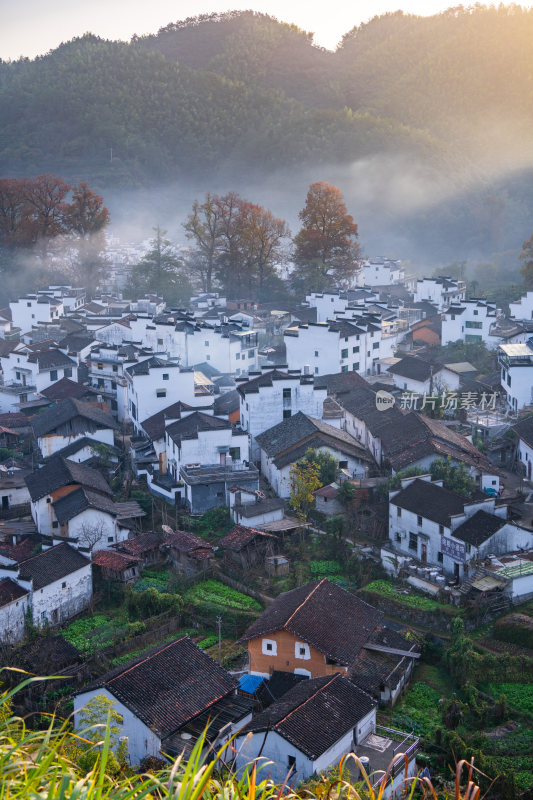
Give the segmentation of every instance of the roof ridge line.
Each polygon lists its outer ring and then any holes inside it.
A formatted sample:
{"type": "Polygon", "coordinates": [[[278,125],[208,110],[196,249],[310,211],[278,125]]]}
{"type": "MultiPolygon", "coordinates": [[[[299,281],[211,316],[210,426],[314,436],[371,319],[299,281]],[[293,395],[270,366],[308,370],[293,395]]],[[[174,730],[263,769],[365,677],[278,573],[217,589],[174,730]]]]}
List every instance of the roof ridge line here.
{"type": "Polygon", "coordinates": [[[327,578],[322,578],[319,582],[314,588],[306,597],[302,602],[295,610],[286,621],[282,627],[285,628],[297,612],[301,609],[314,593],[318,588],[327,578]]]}
{"type": "Polygon", "coordinates": [[[333,675],[329,681],[315,690],[312,695],[303,702],[298,705],[289,712],[280,720],[272,727],[275,729],[284,722],[295,712],[300,709],[313,699],[314,699],[319,692],[326,688],[337,678],[342,676],[342,673],[338,672],[333,675]]]}

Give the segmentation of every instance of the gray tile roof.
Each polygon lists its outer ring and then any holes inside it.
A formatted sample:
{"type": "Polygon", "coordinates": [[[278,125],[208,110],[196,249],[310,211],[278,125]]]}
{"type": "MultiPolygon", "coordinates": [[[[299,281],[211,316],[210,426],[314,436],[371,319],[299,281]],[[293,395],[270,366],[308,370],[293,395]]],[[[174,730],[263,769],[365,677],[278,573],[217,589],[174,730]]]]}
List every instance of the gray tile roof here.
{"type": "Polygon", "coordinates": [[[99,428],[109,428],[116,431],[119,427],[112,416],[100,408],[72,397],[61,401],[41,412],[32,419],[32,426],[36,437],[41,437],[56,430],[60,426],[78,417],[91,423],[99,428]]]}
{"type": "Polygon", "coordinates": [[[19,565],[19,576],[25,580],[33,579],[33,589],[42,588],[90,564],[90,560],[80,552],[67,543],[60,543],[28,559],[19,565]]]}
{"type": "Polygon", "coordinates": [[[31,499],[36,501],[48,494],[61,487],[72,484],[80,484],[88,488],[111,495],[111,490],[107,482],[101,473],[94,469],[54,455],[42,468],[36,470],[25,477],[26,484],[29,490],[31,499]]]}

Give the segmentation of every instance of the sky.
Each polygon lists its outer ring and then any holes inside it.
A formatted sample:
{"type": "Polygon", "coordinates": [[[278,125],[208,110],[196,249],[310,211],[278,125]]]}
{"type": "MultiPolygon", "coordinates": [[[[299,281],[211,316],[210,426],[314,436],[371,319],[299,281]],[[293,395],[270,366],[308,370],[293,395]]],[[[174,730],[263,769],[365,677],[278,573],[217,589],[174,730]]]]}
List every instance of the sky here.
{"type": "Polygon", "coordinates": [[[24,56],[32,58],[58,46],[62,42],[89,31],[103,38],[129,40],[134,33],[138,35],[153,33],[166,24],[203,13],[220,12],[236,9],[251,9],[272,15],[283,21],[293,23],[306,30],[314,32],[316,44],[334,49],[345,32],[379,14],[396,11],[400,8],[407,13],[430,15],[459,4],[450,0],[343,0],[258,0],[148,0],[0,0],[0,58],[7,60],[24,56]]]}

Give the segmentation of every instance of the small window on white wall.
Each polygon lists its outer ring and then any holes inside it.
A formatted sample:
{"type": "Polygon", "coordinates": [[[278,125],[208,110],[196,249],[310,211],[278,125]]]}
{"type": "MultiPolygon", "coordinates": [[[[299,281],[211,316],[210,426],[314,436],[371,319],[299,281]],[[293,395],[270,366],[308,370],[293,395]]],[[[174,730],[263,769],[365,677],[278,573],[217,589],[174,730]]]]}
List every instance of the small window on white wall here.
{"type": "Polygon", "coordinates": [[[263,639],[262,642],[262,653],[266,655],[277,656],[277,643],[275,640],[263,639]]]}
{"type": "Polygon", "coordinates": [[[295,657],[299,659],[310,659],[310,652],[309,645],[305,643],[301,642],[295,642],[295,657]]]}

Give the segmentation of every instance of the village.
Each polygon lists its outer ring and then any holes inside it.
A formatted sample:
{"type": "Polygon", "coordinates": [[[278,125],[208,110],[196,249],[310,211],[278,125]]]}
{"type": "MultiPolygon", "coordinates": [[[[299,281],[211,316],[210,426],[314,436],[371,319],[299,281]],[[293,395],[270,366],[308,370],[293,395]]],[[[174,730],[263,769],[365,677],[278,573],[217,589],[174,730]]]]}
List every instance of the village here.
{"type": "Polygon", "coordinates": [[[533,623],[533,290],[509,304],[509,315],[485,299],[468,296],[465,281],[445,276],[422,278],[407,274],[400,260],[363,259],[350,287],[306,294],[298,305],[229,298],[215,291],[195,295],[187,307],[174,308],[156,294],[126,300],[118,287],[89,295],[83,287],[53,285],[15,298],[0,313],[0,642],[3,664],[60,679],[33,684],[16,700],[25,711],[78,716],[102,696],[117,712],[130,766],[187,754],[204,734],[206,748],[221,749],[237,771],[259,757],[274,781],[297,784],[338,764],[342,756],[354,751],[377,783],[389,767],[391,776],[383,797],[391,797],[407,775],[440,774],[450,749],[467,749],[484,736],[487,770],[512,770],[519,790],[531,785],[533,623]]]}

